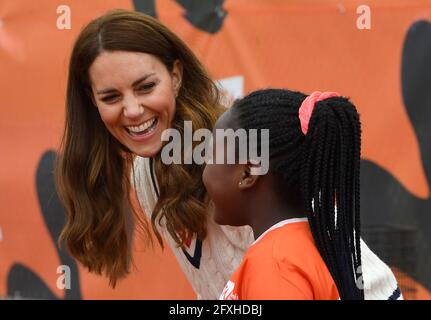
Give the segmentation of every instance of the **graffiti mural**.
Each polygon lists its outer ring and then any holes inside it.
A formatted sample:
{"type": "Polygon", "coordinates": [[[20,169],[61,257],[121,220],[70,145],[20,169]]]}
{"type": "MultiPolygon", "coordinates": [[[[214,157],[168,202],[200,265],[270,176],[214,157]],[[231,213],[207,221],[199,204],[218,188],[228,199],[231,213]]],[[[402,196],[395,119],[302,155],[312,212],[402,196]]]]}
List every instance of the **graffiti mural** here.
{"type": "MultiPolygon", "coordinates": [[[[356,26],[358,1],[323,1],[312,7],[299,1],[193,0],[111,0],[87,3],[77,0],[69,1],[72,29],[59,31],[56,26],[58,1],[44,0],[37,4],[6,1],[0,3],[0,109],[4,116],[0,117],[0,144],[2,148],[0,172],[0,296],[14,298],[71,299],[194,299],[195,295],[169,249],[152,251],[144,250],[138,239],[134,258],[137,268],[114,289],[108,287],[107,280],[89,273],[56,244],[66,219],[55,190],[53,175],[54,161],[64,121],[64,103],[68,60],[73,42],[82,27],[92,19],[112,8],[124,8],[144,12],[158,19],[180,36],[199,57],[215,80],[221,80],[234,95],[265,87],[284,87],[309,92],[316,90],[334,90],[349,96],[358,107],[363,125],[363,136],[361,202],[364,238],[375,252],[410,283],[415,295],[406,294],[407,298],[431,298],[431,192],[431,10],[429,2],[420,0],[394,0],[391,6],[382,6],[376,1],[369,1],[372,17],[371,30],[359,30],[356,26]],[[70,269],[71,287],[64,290],[57,287],[59,265],[70,269]],[[226,79],[237,79],[231,89],[226,79]],[[397,10],[396,20],[391,11],[397,10]]],[[[193,243],[194,252],[187,253],[197,267],[201,243],[193,243]]]]}

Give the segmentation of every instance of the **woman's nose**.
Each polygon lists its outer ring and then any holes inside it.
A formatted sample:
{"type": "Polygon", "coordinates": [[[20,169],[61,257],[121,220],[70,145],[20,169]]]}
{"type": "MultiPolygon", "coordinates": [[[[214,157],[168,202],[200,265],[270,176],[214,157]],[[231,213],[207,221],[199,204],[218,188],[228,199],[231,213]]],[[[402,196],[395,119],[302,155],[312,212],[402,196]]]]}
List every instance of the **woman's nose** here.
{"type": "Polygon", "coordinates": [[[136,97],[132,96],[130,97],[125,97],[123,104],[123,110],[124,116],[125,116],[129,118],[137,118],[142,116],[144,112],[144,108],[143,106],[136,97]]]}

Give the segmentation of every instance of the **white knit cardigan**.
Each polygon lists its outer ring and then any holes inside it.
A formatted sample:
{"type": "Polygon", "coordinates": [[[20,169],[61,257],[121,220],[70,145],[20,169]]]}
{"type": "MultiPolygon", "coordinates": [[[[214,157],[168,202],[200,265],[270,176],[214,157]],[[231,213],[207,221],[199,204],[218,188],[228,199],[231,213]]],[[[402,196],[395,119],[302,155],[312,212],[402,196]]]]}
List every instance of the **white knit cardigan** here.
{"type": "MultiPolygon", "coordinates": [[[[255,241],[252,230],[249,226],[239,227],[219,226],[209,217],[207,227],[207,236],[204,241],[192,240],[189,250],[184,250],[178,247],[163,225],[159,230],[162,235],[171,248],[188,280],[196,293],[198,299],[218,299],[225,285],[240,263],[246,250],[255,241]]],[[[361,252],[365,299],[369,300],[374,299],[403,299],[402,295],[399,290],[397,282],[390,268],[371,251],[361,238],[361,252]]],[[[158,188],[155,176],[153,162],[150,158],[136,156],[134,163],[134,174],[132,173],[132,181],[137,192],[138,200],[149,218],[157,201],[158,188]]]]}

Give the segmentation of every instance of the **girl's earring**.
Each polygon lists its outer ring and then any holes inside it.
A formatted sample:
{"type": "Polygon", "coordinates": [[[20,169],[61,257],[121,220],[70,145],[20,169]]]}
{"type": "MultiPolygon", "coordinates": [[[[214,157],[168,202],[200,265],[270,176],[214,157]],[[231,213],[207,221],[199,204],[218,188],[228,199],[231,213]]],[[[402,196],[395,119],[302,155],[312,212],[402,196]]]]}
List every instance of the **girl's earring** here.
{"type": "Polygon", "coordinates": [[[242,181],[241,182],[240,180],[239,185],[242,185],[242,181]]]}

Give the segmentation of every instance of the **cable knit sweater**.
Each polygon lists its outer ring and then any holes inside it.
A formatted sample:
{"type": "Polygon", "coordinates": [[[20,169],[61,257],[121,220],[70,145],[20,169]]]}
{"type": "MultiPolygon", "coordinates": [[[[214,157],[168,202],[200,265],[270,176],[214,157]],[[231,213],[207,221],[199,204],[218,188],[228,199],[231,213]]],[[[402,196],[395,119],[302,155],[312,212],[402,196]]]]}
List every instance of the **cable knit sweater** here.
{"type": "MultiPolygon", "coordinates": [[[[160,232],[171,248],[187,278],[193,287],[198,299],[218,299],[225,285],[242,260],[245,252],[254,241],[252,229],[248,226],[240,227],[219,226],[209,217],[207,227],[207,236],[203,242],[195,238],[187,242],[187,250],[179,248],[162,223],[160,232]]],[[[375,255],[368,247],[362,239],[361,244],[365,299],[402,299],[396,280],[390,268],[375,255]]],[[[134,161],[134,175],[132,171],[132,179],[138,195],[138,199],[146,214],[150,217],[158,198],[158,186],[155,177],[154,167],[152,159],[137,156],[134,161]]]]}

